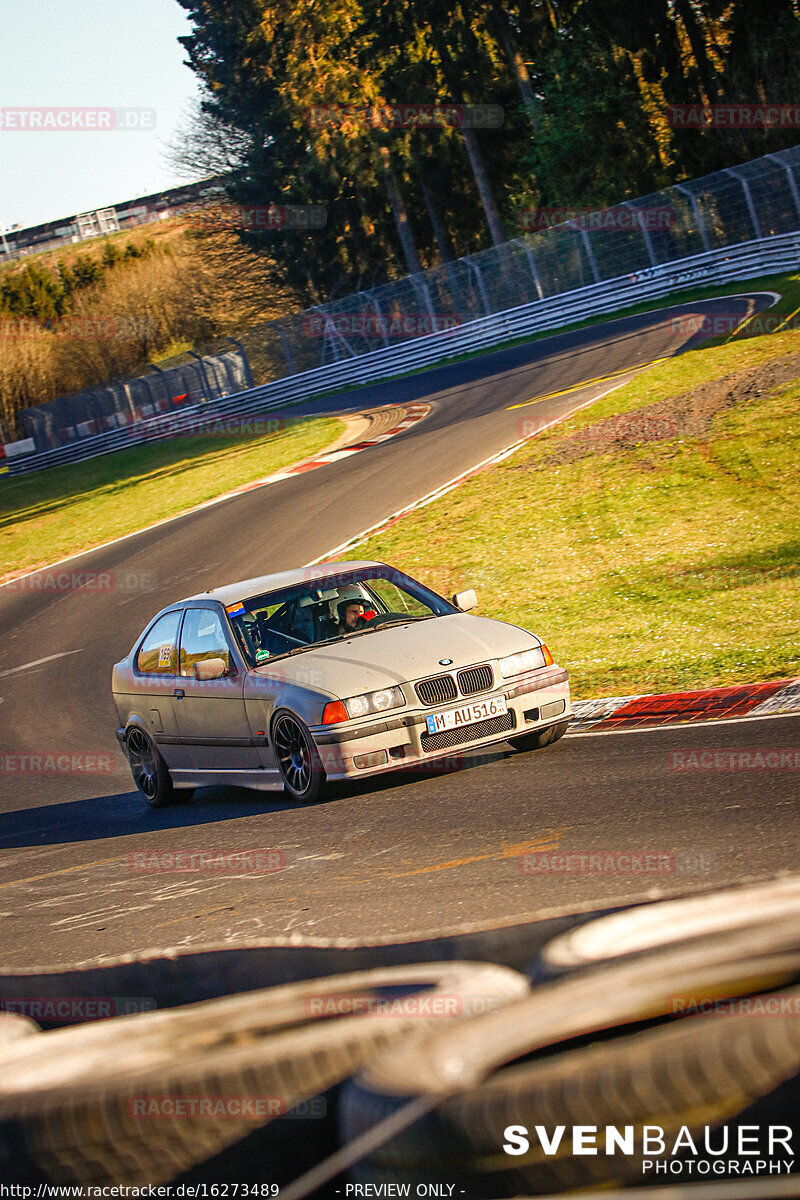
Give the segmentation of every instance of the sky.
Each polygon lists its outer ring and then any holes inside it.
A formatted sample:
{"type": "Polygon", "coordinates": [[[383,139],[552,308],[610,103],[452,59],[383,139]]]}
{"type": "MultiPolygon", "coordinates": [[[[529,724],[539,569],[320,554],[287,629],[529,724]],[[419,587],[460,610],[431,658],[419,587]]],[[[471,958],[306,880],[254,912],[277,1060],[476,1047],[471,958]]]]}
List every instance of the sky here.
{"type": "MultiPolygon", "coordinates": [[[[173,0],[0,0],[0,226],[7,228],[19,222],[23,227],[110,205],[188,181],[166,163],[165,149],[200,93],[194,74],[183,62],[186,53],[176,38],[192,31],[183,9],[173,0]],[[17,109],[132,109],[124,121],[155,126],[147,129],[70,129],[26,131],[19,126],[36,118],[17,109]]],[[[106,112],[96,116],[63,114],[57,120],[118,122],[106,112]]]]}

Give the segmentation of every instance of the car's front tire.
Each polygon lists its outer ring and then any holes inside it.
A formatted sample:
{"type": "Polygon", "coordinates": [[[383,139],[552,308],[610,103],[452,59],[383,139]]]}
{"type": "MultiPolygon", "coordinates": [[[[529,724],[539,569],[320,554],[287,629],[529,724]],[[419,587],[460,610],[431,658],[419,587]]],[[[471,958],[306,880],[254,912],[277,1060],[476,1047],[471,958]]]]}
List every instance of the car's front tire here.
{"type": "Polygon", "coordinates": [[[561,738],[565,734],[570,721],[563,721],[542,730],[532,732],[508,739],[509,743],[517,750],[523,751],[536,750],[552,744],[561,738]]]}
{"type": "Polygon", "coordinates": [[[287,795],[294,800],[313,804],[323,796],[326,785],[326,775],[317,748],[307,727],[296,715],[288,710],[280,710],[274,717],[272,725],[272,743],[287,795]]]}
{"type": "Polygon", "coordinates": [[[174,787],[166,763],[147,733],[138,726],[132,726],[126,734],[126,750],[134,781],[138,790],[152,808],[157,808],[180,803],[191,799],[192,790],[177,791],[174,787]]]}

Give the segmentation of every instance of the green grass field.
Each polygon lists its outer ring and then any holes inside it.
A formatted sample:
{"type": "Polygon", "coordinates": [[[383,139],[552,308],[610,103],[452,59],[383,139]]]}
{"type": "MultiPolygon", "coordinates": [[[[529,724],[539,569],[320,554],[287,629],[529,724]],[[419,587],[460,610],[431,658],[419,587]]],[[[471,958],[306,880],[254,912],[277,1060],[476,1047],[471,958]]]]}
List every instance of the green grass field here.
{"type": "Polygon", "coordinates": [[[800,674],[800,334],[784,333],[709,346],[658,365],[440,499],[359,546],[353,556],[388,560],[446,594],[473,583],[478,590],[480,613],[529,627],[547,641],[557,660],[570,669],[574,694],[581,698],[778,678],[800,674]],[[712,382],[739,373],[738,402],[726,407],[726,387],[712,382]],[[690,392],[694,401],[676,404],[674,397],[690,392]],[[777,362],[797,355],[778,372],[777,362]],[[770,387],[774,372],[782,381],[770,387]]]}
{"type": "Polygon", "coordinates": [[[264,436],[224,436],[181,437],[19,477],[0,477],[0,577],[44,565],[167,518],[316,453],[332,443],[344,426],[336,418],[294,422],[264,436]]]}

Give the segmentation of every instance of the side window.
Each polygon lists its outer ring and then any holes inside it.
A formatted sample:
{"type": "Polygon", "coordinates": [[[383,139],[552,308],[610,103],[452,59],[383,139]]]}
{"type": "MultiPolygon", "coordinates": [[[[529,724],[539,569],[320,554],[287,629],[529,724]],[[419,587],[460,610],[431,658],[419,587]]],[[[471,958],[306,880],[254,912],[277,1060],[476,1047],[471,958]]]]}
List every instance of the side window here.
{"type": "Polygon", "coordinates": [[[208,609],[188,609],[185,616],[181,637],[180,656],[180,674],[184,676],[193,676],[195,663],[212,658],[223,658],[227,671],[230,667],[229,648],[220,617],[216,610],[208,609]]]}
{"type": "Polygon", "coordinates": [[[176,647],[178,630],[181,613],[177,611],[166,614],[158,620],[148,632],[139,649],[136,664],[139,671],[144,673],[174,675],[177,670],[177,652],[176,647]]]}

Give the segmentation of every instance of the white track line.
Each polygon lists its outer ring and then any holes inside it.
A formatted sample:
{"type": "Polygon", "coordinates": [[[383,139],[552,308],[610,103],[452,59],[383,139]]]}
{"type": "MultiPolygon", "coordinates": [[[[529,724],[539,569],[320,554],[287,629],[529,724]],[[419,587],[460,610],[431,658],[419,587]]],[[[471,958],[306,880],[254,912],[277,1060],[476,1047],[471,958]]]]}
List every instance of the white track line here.
{"type": "Polygon", "coordinates": [[[58,653],[0,672],[0,678],[12,675],[47,663],[60,658],[82,652],[82,648],[58,653]]]}

